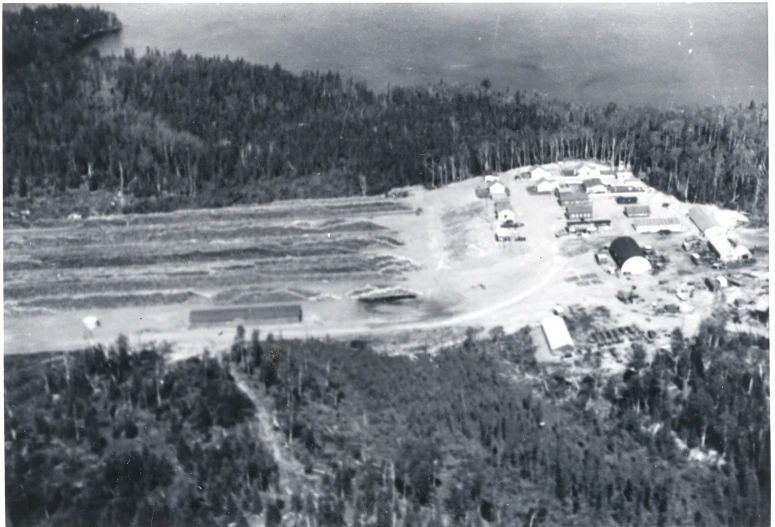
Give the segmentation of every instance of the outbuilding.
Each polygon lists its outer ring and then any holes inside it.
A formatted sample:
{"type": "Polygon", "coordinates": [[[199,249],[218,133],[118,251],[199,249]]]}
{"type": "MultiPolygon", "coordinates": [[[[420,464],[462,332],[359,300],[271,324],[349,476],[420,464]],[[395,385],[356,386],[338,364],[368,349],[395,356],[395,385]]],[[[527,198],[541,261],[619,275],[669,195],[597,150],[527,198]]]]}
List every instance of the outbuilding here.
{"type": "Polygon", "coordinates": [[[638,200],[637,196],[620,196],[616,197],[616,203],[619,204],[635,204],[639,201],[638,200]]]}
{"type": "Polygon", "coordinates": [[[508,202],[495,202],[495,215],[496,219],[500,222],[504,222],[508,220],[516,221],[516,217],[515,213],[508,202]]]}
{"type": "Polygon", "coordinates": [[[689,210],[689,216],[705,237],[710,237],[718,235],[722,236],[726,236],[726,230],[718,222],[711,208],[696,205],[689,210]]]}
{"type": "Polygon", "coordinates": [[[566,325],[564,319],[556,315],[552,315],[542,320],[541,325],[550,351],[555,352],[572,352],[575,348],[574,344],[566,325]]]}
{"type": "Polygon", "coordinates": [[[630,237],[623,236],[618,238],[611,243],[609,251],[613,259],[619,267],[622,273],[626,274],[637,275],[643,274],[652,270],[651,265],[645,256],[642,250],[635,240],[630,237]]]}
{"type": "Polygon", "coordinates": [[[583,164],[575,170],[575,175],[583,179],[598,178],[600,177],[600,173],[598,167],[588,164],[583,164]]]}
{"type": "Polygon", "coordinates": [[[507,196],[507,190],[505,185],[498,181],[493,183],[489,187],[489,191],[491,198],[495,199],[501,196],[507,196]]]}
{"type": "Polygon", "coordinates": [[[500,177],[495,175],[485,175],[483,180],[487,183],[492,183],[500,181],[500,177]]]}
{"type": "Polygon", "coordinates": [[[591,203],[583,203],[585,204],[569,205],[566,209],[566,217],[569,219],[591,219],[593,215],[593,208],[591,203]]]}
{"type": "Polygon", "coordinates": [[[635,205],[625,207],[624,211],[626,216],[631,218],[636,217],[649,217],[651,214],[650,206],[646,205],[635,205]]]}
{"type": "Polygon", "coordinates": [[[530,171],[530,179],[533,180],[546,179],[550,179],[552,176],[550,172],[539,166],[530,171]]]}
{"type": "Polygon", "coordinates": [[[659,218],[637,218],[633,220],[632,224],[637,233],[657,233],[662,231],[677,232],[683,232],[683,226],[678,218],[674,217],[663,217],[659,218]]]}
{"type": "Polygon", "coordinates": [[[589,194],[602,194],[608,192],[606,187],[599,178],[592,178],[584,181],[583,186],[584,190],[589,194]]]}
{"type": "Polygon", "coordinates": [[[548,193],[552,193],[558,185],[554,180],[543,178],[536,181],[536,192],[542,194],[548,193]]]}

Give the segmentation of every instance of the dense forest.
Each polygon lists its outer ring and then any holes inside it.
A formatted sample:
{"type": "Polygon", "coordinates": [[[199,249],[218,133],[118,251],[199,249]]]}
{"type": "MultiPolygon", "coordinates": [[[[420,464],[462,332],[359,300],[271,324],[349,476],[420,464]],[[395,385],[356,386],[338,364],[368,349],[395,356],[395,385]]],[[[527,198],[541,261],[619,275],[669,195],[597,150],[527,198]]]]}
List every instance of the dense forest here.
{"type": "Polygon", "coordinates": [[[77,37],[117,25],[117,19],[98,9],[59,5],[3,13],[4,201],[29,205],[35,197],[63,195],[67,189],[84,188],[122,193],[134,203],[125,205],[125,211],[256,202],[295,197],[319,197],[384,192],[393,187],[420,183],[431,188],[482,173],[572,158],[594,158],[613,163],[628,162],[655,187],[688,201],[714,203],[748,212],[761,222],[768,219],[768,106],[752,102],[744,107],[622,108],[612,103],[603,107],[558,102],[525,93],[493,93],[486,78],[478,87],[451,87],[442,83],[420,87],[395,87],[377,94],[360,83],[342,80],[337,73],[306,72],[296,76],[280,68],[249,64],[244,61],[148,51],[140,58],[130,49],[121,57],[100,57],[98,51],[75,52],[77,37]]]}
{"type": "Polygon", "coordinates": [[[688,341],[676,329],[670,346],[648,363],[643,348],[636,349],[625,373],[606,378],[593,373],[574,382],[560,371],[545,372],[536,365],[528,329],[510,335],[496,329],[483,336],[471,330],[466,341],[432,356],[388,356],[374,353],[366,341],[279,341],[239,328],[230,353],[167,364],[164,349],[129,350],[124,337],[106,351],[99,347],[82,353],[9,357],[6,362],[6,480],[8,525],[146,525],[151,515],[156,526],[244,524],[252,513],[262,515],[265,524],[417,526],[440,525],[550,525],[763,526],[770,522],[770,455],[768,339],[723,331],[723,318],[706,321],[697,337],[688,341]],[[248,385],[277,417],[277,434],[299,468],[293,485],[250,424],[256,421],[255,407],[237,383],[248,385]],[[687,457],[688,450],[718,454],[704,461],[687,457]]]}

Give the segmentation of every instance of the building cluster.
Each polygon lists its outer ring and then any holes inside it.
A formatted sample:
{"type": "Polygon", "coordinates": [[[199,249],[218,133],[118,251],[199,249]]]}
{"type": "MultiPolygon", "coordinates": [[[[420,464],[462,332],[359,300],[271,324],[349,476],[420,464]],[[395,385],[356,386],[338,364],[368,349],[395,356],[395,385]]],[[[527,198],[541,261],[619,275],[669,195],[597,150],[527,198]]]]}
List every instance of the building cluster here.
{"type": "Polygon", "coordinates": [[[706,206],[694,206],[689,211],[689,216],[692,221],[706,238],[709,249],[713,252],[720,261],[726,263],[744,260],[751,258],[751,253],[747,248],[738,243],[733,243],[729,240],[727,231],[717,220],[711,208],[706,206]]]}

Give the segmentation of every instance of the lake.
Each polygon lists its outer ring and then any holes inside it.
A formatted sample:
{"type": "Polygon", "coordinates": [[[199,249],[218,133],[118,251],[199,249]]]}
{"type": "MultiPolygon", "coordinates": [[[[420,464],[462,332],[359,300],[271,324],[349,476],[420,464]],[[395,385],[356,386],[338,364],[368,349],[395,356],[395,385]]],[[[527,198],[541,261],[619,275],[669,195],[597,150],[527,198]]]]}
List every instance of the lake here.
{"type": "Polygon", "coordinates": [[[381,91],[390,85],[412,85],[443,82],[478,86],[487,77],[495,90],[518,89],[572,102],[615,102],[620,105],[736,104],[767,100],[767,4],[642,4],[262,4],[110,4],[102,7],[115,12],[126,27],[121,35],[109,38],[98,44],[102,53],[122,53],[125,47],[133,47],[141,55],[147,46],[169,53],[179,49],[190,55],[241,57],[250,62],[271,65],[277,62],[294,73],[306,70],[339,71],[343,77],[366,81],[370,88],[381,91]]]}

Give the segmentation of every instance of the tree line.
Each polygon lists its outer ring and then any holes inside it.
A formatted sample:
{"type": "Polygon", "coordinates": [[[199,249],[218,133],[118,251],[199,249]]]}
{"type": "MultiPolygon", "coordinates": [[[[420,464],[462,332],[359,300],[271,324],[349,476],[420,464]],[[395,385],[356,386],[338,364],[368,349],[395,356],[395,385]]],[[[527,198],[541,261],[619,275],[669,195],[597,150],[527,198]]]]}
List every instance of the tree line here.
{"type": "Polygon", "coordinates": [[[431,188],[493,171],[572,158],[594,158],[613,164],[628,162],[656,188],[692,202],[714,203],[748,212],[766,221],[768,198],[768,106],[764,104],[735,107],[627,108],[564,103],[521,92],[491,92],[486,83],[476,88],[452,87],[442,83],[420,87],[394,87],[376,94],[364,84],[343,79],[336,73],[305,72],[296,76],[276,66],[251,65],[243,61],[147,51],[140,59],[131,49],[121,57],[100,57],[96,51],[74,54],[62,32],[76,32],[69,24],[54,31],[33,31],[36,22],[57,20],[67,9],[78,9],[79,18],[103,25],[111,23],[100,9],[29,7],[4,16],[4,54],[16,57],[6,69],[5,94],[4,197],[34,195],[34,191],[55,193],[82,186],[123,192],[161,207],[214,206],[289,198],[382,193],[394,187],[418,184],[431,188]],[[24,40],[31,31],[46,41],[31,52],[24,40]]]}

